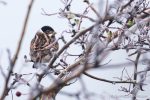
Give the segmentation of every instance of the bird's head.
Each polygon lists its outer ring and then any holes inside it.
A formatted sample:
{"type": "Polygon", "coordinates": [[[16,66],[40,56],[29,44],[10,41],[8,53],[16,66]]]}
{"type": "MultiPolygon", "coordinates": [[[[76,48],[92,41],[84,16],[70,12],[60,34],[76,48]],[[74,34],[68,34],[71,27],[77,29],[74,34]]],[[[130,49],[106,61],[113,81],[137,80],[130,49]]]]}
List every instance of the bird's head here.
{"type": "Polygon", "coordinates": [[[43,32],[49,35],[49,34],[53,34],[54,33],[54,29],[52,27],[48,26],[43,26],[41,29],[43,32]]]}

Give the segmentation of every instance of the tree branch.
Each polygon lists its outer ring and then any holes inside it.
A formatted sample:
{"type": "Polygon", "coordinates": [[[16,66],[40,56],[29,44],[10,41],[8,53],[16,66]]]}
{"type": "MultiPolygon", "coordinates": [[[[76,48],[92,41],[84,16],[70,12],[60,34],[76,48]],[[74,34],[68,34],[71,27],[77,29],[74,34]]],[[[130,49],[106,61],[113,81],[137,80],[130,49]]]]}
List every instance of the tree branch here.
{"type": "Polygon", "coordinates": [[[91,78],[97,80],[105,82],[114,84],[119,83],[129,83],[136,84],[136,82],[134,81],[114,81],[101,78],[97,77],[94,76],[89,74],[90,73],[84,72],[84,76],[85,74],[86,76],[91,78]]]}
{"type": "Polygon", "coordinates": [[[27,14],[25,18],[24,24],[21,35],[19,41],[17,49],[15,55],[13,57],[12,61],[10,63],[10,69],[8,73],[8,75],[5,82],[4,91],[2,95],[0,100],[4,100],[5,96],[9,94],[8,93],[10,89],[9,87],[8,89],[8,85],[11,75],[11,74],[14,68],[19,54],[22,43],[25,33],[28,21],[31,10],[33,3],[34,0],[31,0],[30,5],[29,3],[27,14]]]}

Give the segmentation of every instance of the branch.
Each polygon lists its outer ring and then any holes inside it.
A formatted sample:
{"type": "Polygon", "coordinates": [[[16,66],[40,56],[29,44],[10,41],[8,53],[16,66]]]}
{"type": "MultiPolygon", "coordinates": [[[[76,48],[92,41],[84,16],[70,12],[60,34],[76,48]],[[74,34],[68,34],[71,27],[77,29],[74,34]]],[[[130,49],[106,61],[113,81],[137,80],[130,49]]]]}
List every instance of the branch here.
{"type": "MultiPolygon", "coordinates": [[[[85,32],[87,32],[94,28],[99,22],[95,24],[84,30],[80,32],[71,40],[62,47],[53,57],[50,62],[48,66],[50,68],[46,69],[49,70],[49,69],[54,67],[52,66],[53,64],[61,54],[65,49],[66,51],[66,47],[67,48],[77,39],[81,36],[85,34],[87,33],[85,32]]],[[[39,74],[39,78],[38,81],[40,82],[45,74],[45,72],[43,72],[40,76],[39,74]]]]}
{"type": "Polygon", "coordinates": [[[0,99],[0,100],[4,100],[5,96],[9,94],[8,93],[10,89],[7,87],[11,76],[11,74],[14,68],[19,54],[22,43],[25,33],[28,21],[31,10],[33,3],[34,0],[31,0],[30,5],[29,3],[27,14],[25,18],[24,25],[22,31],[22,33],[20,37],[17,49],[15,54],[11,62],[10,63],[10,69],[8,73],[8,75],[6,79],[6,82],[4,87],[4,91],[1,98],[0,99]]]}
{"type": "Polygon", "coordinates": [[[84,2],[88,4],[89,7],[90,5],[90,7],[97,16],[100,20],[101,18],[101,17],[94,7],[93,8],[92,3],[91,5],[89,1],[84,2]]]}
{"type": "Polygon", "coordinates": [[[92,28],[98,24],[97,22],[96,24],[95,24],[84,30],[80,32],[71,40],[60,49],[56,55],[55,54],[52,60],[51,60],[48,66],[50,67],[48,68],[52,68],[52,66],[55,61],[63,51],[67,48],[77,39],[81,36],[84,35],[84,34],[92,29],[94,29],[92,28]]]}
{"type": "Polygon", "coordinates": [[[114,81],[101,78],[99,78],[89,74],[90,73],[84,72],[84,76],[85,74],[86,76],[91,78],[94,79],[101,81],[110,83],[114,84],[119,83],[129,83],[136,84],[136,82],[134,81],[114,81]]]}
{"type": "Polygon", "coordinates": [[[124,9],[131,4],[134,0],[130,0],[128,3],[122,6],[120,12],[124,11],[122,10],[124,9]]]}
{"type": "MultiPolygon", "coordinates": [[[[135,24],[126,31],[125,32],[124,34],[127,36],[129,36],[134,33],[136,33],[134,32],[138,29],[138,25],[136,24],[135,24]]],[[[150,22],[150,17],[147,17],[145,18],[138,22],[140,23],[137,24],[147,23],[145,22],[150,22]]]]}
{"type": "MultiPolygon", "coordinates": [[[[68,81],[72,79],[77,75],[80,75],[82,70],[78,71],[78,74],[74,74],[73,76],[73,74],[68,78],[62,79],[60,79],[66,75],[65,73],[70,71],[76,68],[80,68],[78,66],[82,63],[83,59],[82,57],[81,59],[76,62],[73,64],[69,66],[62,72],[58,75],[57,79],[55,79],[51,85],[50,84],[49,88],[45,89],[47,90],[39,91],[39,93],[34,97],[30,97],[31,100],[36,100],[36,98],[41,96],[43,93],[46,94],[50,94],[54,93],[53,96],[57,94],[57,93],[62,87],[63,89],[63,85],[64,87],[68,81]]],[[[75,69],[74,71],[76,71],[75,69]]]]}
{"type": "Polygon", "coordinates": [[[66,15],[71,14],[75,15],[77,17],[82,17],[87,19],[93,22],[96,22],[96,20],[90,17],[83,14],[70,12],[59,12],[49,14],[43,9],[41,10],[43,11],[42,15],[50,16],[59,14],[60,15],[63,13],[66,15]]]}
{"type": "MultiPolygon", "coordinates": [[[[134,76],[133,78],[136,82],[137,80],[137,71],[140,55],[141,57],[141,52],[138,52],[136,58],[135,62],[134,63],[134,74],[133,72],[134,76]]],[[[133,94],[133,96],[132,100],[136,100],[136,94],[137,93],[133,94]]],[[[133,88],[134,89],[136,85],[134,83],[133,88]]]]}

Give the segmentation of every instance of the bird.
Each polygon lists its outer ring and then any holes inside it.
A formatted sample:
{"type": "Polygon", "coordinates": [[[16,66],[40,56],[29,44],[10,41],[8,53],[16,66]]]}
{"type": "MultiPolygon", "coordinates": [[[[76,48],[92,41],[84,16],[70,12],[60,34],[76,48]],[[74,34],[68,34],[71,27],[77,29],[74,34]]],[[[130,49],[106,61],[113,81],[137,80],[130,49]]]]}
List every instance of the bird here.
{"type": "Polygon", "coordinates": [[[56,34],[56,33],[52,27],[50,26],[44,26],[38,31],[37,31],[34,37],[31,41],[30,46],[30,53],[29,53],[31,60],[34,64],[33,63],[33,68],[37,68],[39,64],[46,63],[48,63],[56,52],[58,51],[59,47],[58,41],[55,36],[56,34]]]}

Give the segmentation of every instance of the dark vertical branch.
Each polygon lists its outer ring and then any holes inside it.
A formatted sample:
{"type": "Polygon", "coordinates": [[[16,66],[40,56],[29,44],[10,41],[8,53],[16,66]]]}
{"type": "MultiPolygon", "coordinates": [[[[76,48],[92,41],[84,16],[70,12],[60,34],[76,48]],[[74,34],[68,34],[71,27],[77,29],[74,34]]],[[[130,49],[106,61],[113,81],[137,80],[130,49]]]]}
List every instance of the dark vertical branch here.
{"type": "MultiPolygon", "coordinates": [[[[137,55],[134,65],[134,75],[133,80],[137,81],[137,71],[139,60],[141,53],[142,52],[138,52],[137,55]]],[[[132,100],[136,100],[136,96],[137,95],[133,96],[132,100]]],[[[133,89],[136,85],[137,84],[133,84],[133,89]]]]}
{"type": "MultiPolygon", "coordinates": [[[[137,78],[137,73],[138,63],[140,56],[141,53],[139,52],[137,55],[134,66],[134,80],[138,79],[137,78]]],[[[132,86],[135,87],[135,85],[132,86]]]]}
{"type": "Polygon", "coordinates": [[[25,19],[23,28],[21,36],[19,42],[16,52],[12,60],[12,66],[14,66],[18,57],[20,50],[23,39],[23,38],[25,34],[26,29],[29,17],[31,10],[31,6],[32,8],[33,2],[35,0],[31,0],[30,5],[29,3],[27,14],[25,19]]]}
{"type": "Polygon", "coordinates": [[[29,4],[27,13],[25,19],[24,24],[21,35],[19,40],[17,49],[15,54],[14,54],[13,58],[10,63],[10,69],[8,73],[8,76],[6,77],[4,89],[3,93],[0,99],[0,100],[4,100],[5,96],[9,94],[8,93],[10,89],[10,88],[7,87],[11,76],[11,74],[14,68],[19,54],[22,43],[25,33],[28,21],[31,10],[34,0],[31,0],[30,4],[29,4]]]}

